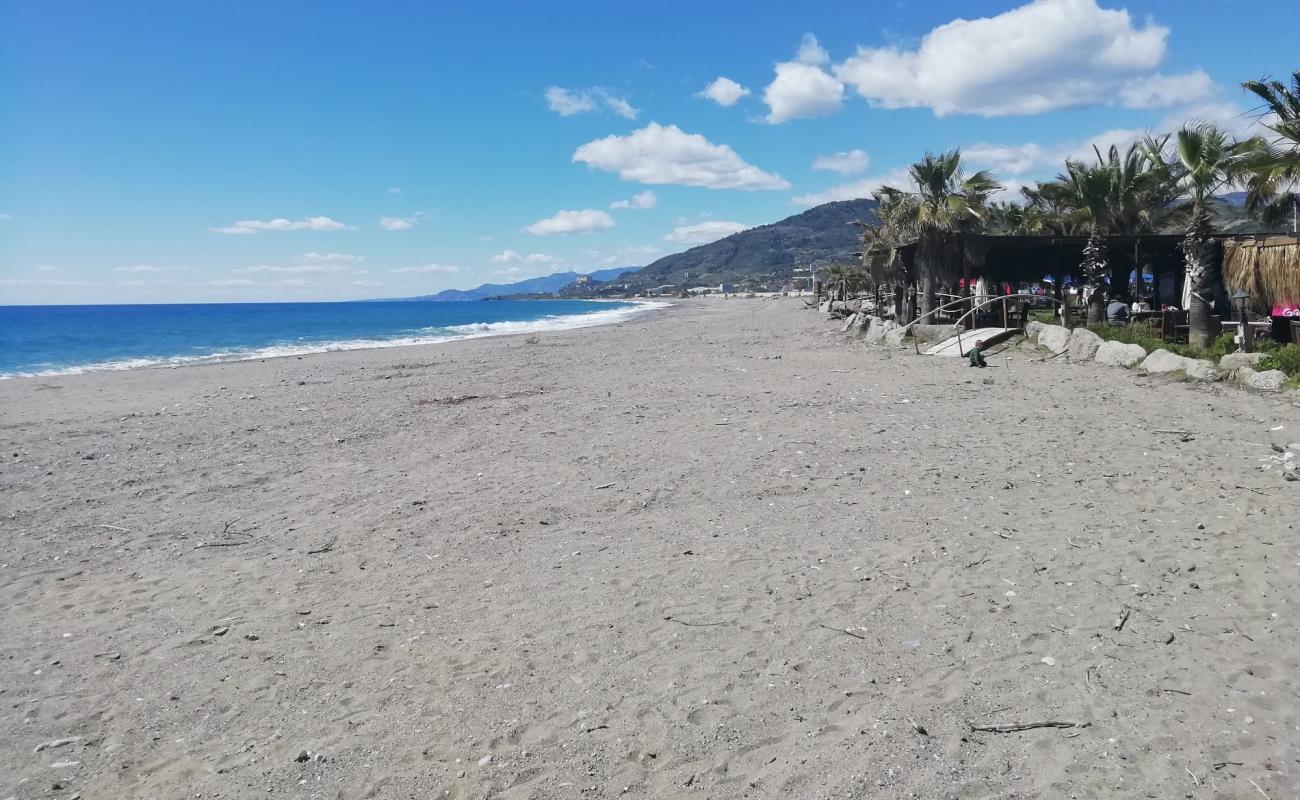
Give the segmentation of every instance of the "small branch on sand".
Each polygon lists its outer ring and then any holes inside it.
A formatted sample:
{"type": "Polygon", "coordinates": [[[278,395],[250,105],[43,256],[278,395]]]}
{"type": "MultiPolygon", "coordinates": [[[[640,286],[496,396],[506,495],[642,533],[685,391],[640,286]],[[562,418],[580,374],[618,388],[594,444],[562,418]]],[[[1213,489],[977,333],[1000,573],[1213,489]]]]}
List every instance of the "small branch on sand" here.
{"type": "Polygon", "coordinates": [[[241,546],[250,543],[251,540],[247,540],[243,541],[233,541],[221,542],[201,543],[196,545],[195,549],[232,546],[241,546]]]}
{"type": "Polygon", "coordinates": [[[1039,722],[1002,724],[1004,725],[977,725],[968,721],[966,723],[970,730],[995,733],[1006,733],[1017,732],[1040,728],[1072,728],[1077,727],[1081,728],[1090,726],[1092,722],[1059,721],[1050,720],[1039,722]]]}
{"type": "Polygon", "coordinates": [[[1271,800],[1270,796],[1251,779],[1247,778],[1246,780],[1267,800],[1271,800]]]}
{"type": "Polygon", "coordinates": [[[334,547],[337,541],[337,536],[322,547],[317,549],[307,551],[308,555],[320,554],[330,552],[334,547]]]}
{"type": "Polygon", "coordinates": [[[1164,429],[1157,429],[1152,431],[1153,433],[1181,435],[1190,435],[1192,432],[1186,430],[1164,429]]]}
{"type": "Polygon", "coordinates": [[[1192,693],[1187,691],[1177,689],[1167,688],[1161,688],[1161,692],[1172,693],[1187,696],[1191,696],[1192,693]]]}
{"type": "Polygon", "coordinates": [[[678,619],[672,616],[665,616],[663,619],[667,621],[672,621],[685,626],[698,627],[703,627],[722,626],[730,624],[730,623],[724,621],[720,622],[698,623],[700,622],[690,622],[678,619]]]}
{"type": "Polygon", "coordinates": [[[1235,488],[1239,489],[1243,489],[1262,495],[1268,496],[1272,496],[1272,493],[1267,492],[1251,487],[1240,485],[1235,485],[1235,488]]]}
{"type": "Polygon", "coordinates": [[[114,525],[102,524],[96,527],[124,532],[130,532],[130,529],[114,525]]]}
{"type": "Polygon", "coordinates": [[[990,560],[987,554],[980,559],[974,562],[965,565],[967,569],[973,568],[982,564],[990,560]]]}
{"type": "Polygon", "coordinates": [[[1216,770],[1222,769],[1227,766],[1242,766],[1244,762],[1223,761],[1225,762],[1215,762],[1212,767],[1216,770]]]}
{"type": "Polygon", "coordinates": [[[1114,624],[1114,630],[1118,632],[1122,631],[1131,614],[1131,610],[1128,607],[1123,608],[1119,617],[1114,624]]]}
{"type": "Polygon", "coordinates": [[[833,627],[818,622],[818,627],[822,628],[846,635],[861,640],[867,640],[867,637],[853,632],[847,629],[833,627]]]}
{"type": "Polygon", "coordinates": [[[611,488],[615,486],[615,483],[611,482],[612,483],[608,483],[594,487],[595,490],[601,490],[611,488]]]}

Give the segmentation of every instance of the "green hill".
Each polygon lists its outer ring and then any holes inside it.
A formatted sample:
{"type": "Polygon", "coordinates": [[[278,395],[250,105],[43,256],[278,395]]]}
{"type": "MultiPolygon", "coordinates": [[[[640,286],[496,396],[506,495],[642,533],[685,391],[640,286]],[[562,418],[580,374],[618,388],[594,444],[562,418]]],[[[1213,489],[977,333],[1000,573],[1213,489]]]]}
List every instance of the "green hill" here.
{"type": "Polygon", "coordinates": [[[824,204],[774,223],[753,228],[704,245],[659,259],[623,279],[637,287],[686,283],[702,285],[751,280],[764,281],[780,281],[788,278],[796,265],[816,260],[825,262],[848,261],[860,250],[858,229],[851,224],[855,219],[875,224],[876,202],[868,198],[824,204]]]}

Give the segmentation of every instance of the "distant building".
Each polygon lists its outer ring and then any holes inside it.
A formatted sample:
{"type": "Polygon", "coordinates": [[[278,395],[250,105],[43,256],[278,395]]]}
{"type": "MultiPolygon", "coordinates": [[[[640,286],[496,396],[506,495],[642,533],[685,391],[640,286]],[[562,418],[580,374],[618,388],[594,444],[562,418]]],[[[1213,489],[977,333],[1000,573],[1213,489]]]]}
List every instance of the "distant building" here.
{"type": "Polygon", "coordinates": [[[585,286],[589,284],[590,280],[590,276],[586,275],[581,275],[577,277],[575,283],[579,286],[585,286]]]}

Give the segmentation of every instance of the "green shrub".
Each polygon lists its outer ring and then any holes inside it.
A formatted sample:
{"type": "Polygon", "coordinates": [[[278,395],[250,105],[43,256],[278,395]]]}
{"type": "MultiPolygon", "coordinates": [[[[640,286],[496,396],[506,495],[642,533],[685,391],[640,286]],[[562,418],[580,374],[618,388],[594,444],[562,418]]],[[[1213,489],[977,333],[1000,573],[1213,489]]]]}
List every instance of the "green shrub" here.
{"type": "Polygon", "coordinates": [[[1258,366],[1259,371],[1265,370],[1280,369],[1289,376],[1300,376],[1300,347],[1293,344],[1268,348],[1260,348],[1266,354],[1258,366]]]}

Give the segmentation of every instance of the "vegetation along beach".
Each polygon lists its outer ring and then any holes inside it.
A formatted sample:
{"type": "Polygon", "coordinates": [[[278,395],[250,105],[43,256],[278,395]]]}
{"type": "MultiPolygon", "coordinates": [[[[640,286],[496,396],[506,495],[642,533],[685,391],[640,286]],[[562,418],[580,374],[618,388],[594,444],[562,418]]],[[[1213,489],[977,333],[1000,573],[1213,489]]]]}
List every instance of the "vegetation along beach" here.
{"type": "Polygon", "coordinates": [[[1292,800],[1300,796],[1300,77],[1294,45],[1300,7],[1242,8],[1212,0],[976,0],[968,3],[664,4],[651,10],[599,2],[170,4],[0,3],[0,355],[0,800],[394,800],[1186,798],[1292,800]]]}

